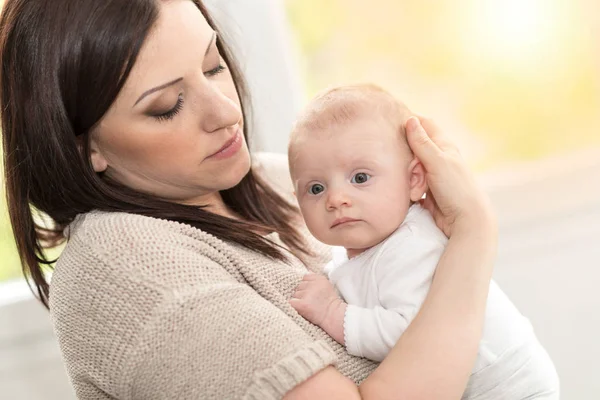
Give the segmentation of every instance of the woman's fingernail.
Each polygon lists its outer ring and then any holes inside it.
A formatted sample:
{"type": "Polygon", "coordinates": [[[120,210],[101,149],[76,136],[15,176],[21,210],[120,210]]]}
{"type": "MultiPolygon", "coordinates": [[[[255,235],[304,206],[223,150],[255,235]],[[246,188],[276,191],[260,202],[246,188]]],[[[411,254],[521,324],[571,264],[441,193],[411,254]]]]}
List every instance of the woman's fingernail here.
{"type": "Polygon", "coordinates": [[[419,122],[417,118],[413,116],[409,118],[406,123],[406,127],[407,133],[409,132],[413,132],[417,130],[419,126],[419,122]]]}

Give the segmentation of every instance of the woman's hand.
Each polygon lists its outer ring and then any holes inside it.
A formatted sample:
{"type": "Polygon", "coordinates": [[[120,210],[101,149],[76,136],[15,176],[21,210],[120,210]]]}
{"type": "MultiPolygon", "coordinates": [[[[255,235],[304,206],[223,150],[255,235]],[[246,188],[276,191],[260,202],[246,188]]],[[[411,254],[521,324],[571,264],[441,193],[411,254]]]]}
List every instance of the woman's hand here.
{"type": "Polygon", "coordinates": [[[488,197],[478,186],[473,175],[460,154],[456,146],[445,138],[439,128],[431,121],[425,118],[410,117],[406,123],[406,133],[408,142],[415,155],[422,163],[426,171],[426,177],[429,189],[426,198],[422,201],[422,205],[431,212],[438,226],[449,237],[459,229],[465,229],[469,230],[484,225],[495,230],[495,219],[488,197]]]}

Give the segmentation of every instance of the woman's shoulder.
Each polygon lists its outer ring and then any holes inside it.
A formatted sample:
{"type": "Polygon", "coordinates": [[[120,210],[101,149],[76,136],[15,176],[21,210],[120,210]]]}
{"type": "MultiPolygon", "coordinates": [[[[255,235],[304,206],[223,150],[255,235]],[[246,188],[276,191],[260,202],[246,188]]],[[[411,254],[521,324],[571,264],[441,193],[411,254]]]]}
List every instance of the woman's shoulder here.
{"type": "MultiPolygon", "coordinates": [[[[109,246],[113,251],[115,246],[125,249],[132,249],[131,244],[140,245],[159,246],[163,244],[171,244],[189,240],[205,242],[212,246],[221,246],[225,244],[212,235],[187,224],[133,213],[121,212],[91,211],[87,213],[78,215],[75,219],[67,228],[65,232],[69,242],[82,240],[95,247],[109,246]]],[[[141,249],[135,248],[136,252],[141,249]]]]}
{"type": "Polygon", "coordinates": [[[86,275],[86,279],[81,280],[78,285],[104,273],[104,279],[142,282],[169,291],[194,282],[205,283],[207,277],[226,279],[237,278],[236,268],[225,254],[231,250],[226,243],[207,233],[186,224],[129,213],[92,211],[78,216],[67,229],[67,244],[57,263],[51,285],[57,287],[62,281],[70,281],[74,275],[86,275]]]}
{"type": "Polygon", "coordinates": [[[67,243],[67,249],[72,248],[77,249],[84,247],[92,251],[98,256],[105,258],[109,255],[122,256],[130,253],[141,254],[165,247],[177,245],[185,246],[189,242],[203,242],[213,246],[218,246],[220,241],[209,234],[185,224],[131,213],[119,212],[92,211],[87,213],[78,215],[72,223],[66,229],[67,243]]]}

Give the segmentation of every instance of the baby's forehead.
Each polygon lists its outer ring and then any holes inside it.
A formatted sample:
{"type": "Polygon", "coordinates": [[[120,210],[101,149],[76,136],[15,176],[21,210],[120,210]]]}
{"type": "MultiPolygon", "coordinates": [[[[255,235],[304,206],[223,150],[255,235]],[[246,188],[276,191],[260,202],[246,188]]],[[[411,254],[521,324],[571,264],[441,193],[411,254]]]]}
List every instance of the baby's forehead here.
{"type": "Polygon", "coordinates": [[[304,175],[314,170],[321,171],[325,168],[337,169],[376,168],[383,162],[384,166],[391,162],[411,160],[412,153],[405,140],[400,133],[389,124],[385,124],[380,121],[364,120],[362,121],[348,121],[338,126],[305,133],[297,137],[293,144],[290,144],[289,155],[290,169],[298,175],[304,175]]]}
{"type": "Polygon", "coordinates": [[[327,151],[338,153],[347,153],[353,156],[349,158],[361,158],[374,157],[373,153],[381,154],[385,153],[389,150],[397,152],[399,148],[403,145],[405,141],[397,128],[392,124],[382,119],[372,118],[362,118],[331,126],[318,132],[306,133],[304,145],[300,142],[297,150],[301,153],[306,153],[305,149],[316,148],[320,147],[327,151]]]}
{"type": "MultiPolygon", "coordinates": [[[[372,141],[386,143],[394,147],[398,143],[407,145],[404,126],[405,119],[399,118],[387,118],[384,114],[364,112],[348,118],[338,119],[321,120],[319,124],[308,124],[296,128],[291,137],[289,149],[291,153],[310,147],[319,146],[340,146],[344,147],[350,145],[354,142],[367,143],[372,141]]],[[[358,147],[354,150],[360,152],[362,148],[358,147]]]]}
{"type": "Polygon", "coordinates": [[[369,120],[375,121],[380,120],[384,120],[398,129],[410,117],[411,112],[405,105],[386,93],[367,94],[359,92],[342,94],[321,100],[317,99],[311,108],[310,106],[304,117],[304,123],[310,126],[325,128],[329,125],[338,125],[346,123],[369,120]]]}
{"type": "Polygon", "coordinates": [[[324,146],[326,142],[333,143],[337,141],[332,139],[350,140],[354,137],[362,139],[380,140],[392,144],[400,142],[411,153],[406,140],[404,125],[406,121],[412,114],[408,108],[388,92],[376,86],[367,84],[334,88],[315,98],[306,108],[297,120],[291,135],[289,147],[290,165],[299,156],[305,154],[317,145],[324,146]]]}
{"type": "MultiPolygon", "coordinates": [[[[342,87],[330,90],[312,100],[297,120],[291,136],[321,134],[329,132],[339,132],[339,127],[357,124],[366,125],[365,122],[375,123],[380,122],[380,129],[386,126],[391,126],[391,130],[403,134],[403,125],[412,114],[406,106],[389,93],[373,85],[358,85],[356,86],[342,87]]],[[[379,133],[384,134],[391,131],[387,129],[379,133]]]]}

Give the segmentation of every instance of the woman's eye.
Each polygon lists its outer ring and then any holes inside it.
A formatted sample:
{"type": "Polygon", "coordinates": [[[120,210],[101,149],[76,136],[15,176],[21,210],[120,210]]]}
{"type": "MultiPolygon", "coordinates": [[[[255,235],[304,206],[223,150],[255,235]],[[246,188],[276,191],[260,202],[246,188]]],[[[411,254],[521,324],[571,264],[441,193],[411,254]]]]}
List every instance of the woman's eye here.
{"type": "Polygon", "coordinates": [[[352,183],[361,184],[366,182],[370,179],[370,175],[369,175],[365,173],[358,173],[354,175],[351,180],[352,183]]]}
{"type": "Polygon", "coordinates": [[[219,64],[217,67],[205,72],[206,75],[210,77],[214,76],[226,70],[226,68],[223,64],[219,64]]]}
{"type": "Polygon", "coordinates": [[[183,105],[183,96],[181,93],[178,97],[177,102],[173,108],[161,114],[156,115],[152,116],[160,121],[172,120],[181,110],[183,105]]]}
{"type": "Polygon", "coordinates": [[[324,190],[324,186],[320,184],[314,184],[309,187],[309,193],[313,195],[317,195],[323,192],[324,190]]]}

